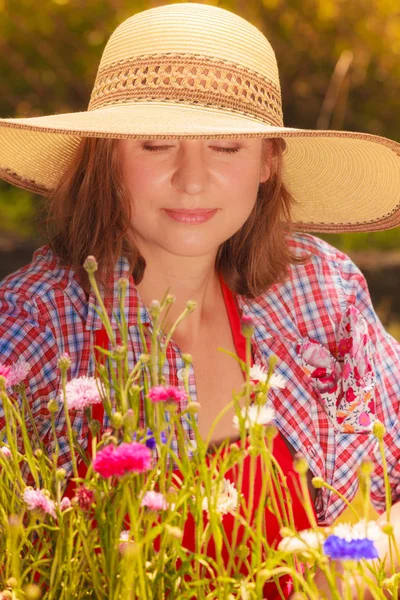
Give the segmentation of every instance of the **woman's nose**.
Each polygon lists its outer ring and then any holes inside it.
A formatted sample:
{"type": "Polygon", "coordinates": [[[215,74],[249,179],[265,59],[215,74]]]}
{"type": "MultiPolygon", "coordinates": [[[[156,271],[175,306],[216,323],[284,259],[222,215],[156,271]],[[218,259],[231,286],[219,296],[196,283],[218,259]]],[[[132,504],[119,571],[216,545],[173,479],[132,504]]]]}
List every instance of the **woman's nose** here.
{"type": "Polygon", "coordinates": [[[188,140],[181,143],[177,157],[177,162],[175,171],[173,177],[173,184],[176,189],[180,191],[185,192],[190,195],[197,195],[204,192],[207,188],[208,184],[208,170],[203,145],[200,140],[188,140]]]}

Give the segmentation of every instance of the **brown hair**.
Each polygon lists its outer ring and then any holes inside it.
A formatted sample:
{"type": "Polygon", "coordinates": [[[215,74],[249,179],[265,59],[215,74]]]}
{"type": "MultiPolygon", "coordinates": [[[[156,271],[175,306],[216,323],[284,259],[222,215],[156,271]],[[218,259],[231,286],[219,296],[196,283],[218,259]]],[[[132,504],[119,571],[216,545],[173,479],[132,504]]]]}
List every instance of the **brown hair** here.
{"type": "MultiPolygon", "coordinates": [[[[94,255],[99,265],[98,280],[107,288],[117,260],[122,255],[127,257],[136,283],[140,282],[144,274],[145,262],[135,246],[132,228],[132,201],[123,183],[121,163],[116,139],[83,138],[74,157],[49,201],[46,211],[45,224],[50,245],[63,264],[74,267],[83,288],[88,291],[88,279],[82,265],[88,255],[94,255]]],[[[255,297],[286,276],[289,264],[305,262],[292,254],[284,237],[291,229],[290,211],[293,199],[282,181],[282,160],[284,141],[280,139],[271,139],[273,155],[269,180],[260,185],[255,205],[248,219],[238,232],[220,246],[216,259],[216,268],[233,291],[248,297],[255,297]]]]}

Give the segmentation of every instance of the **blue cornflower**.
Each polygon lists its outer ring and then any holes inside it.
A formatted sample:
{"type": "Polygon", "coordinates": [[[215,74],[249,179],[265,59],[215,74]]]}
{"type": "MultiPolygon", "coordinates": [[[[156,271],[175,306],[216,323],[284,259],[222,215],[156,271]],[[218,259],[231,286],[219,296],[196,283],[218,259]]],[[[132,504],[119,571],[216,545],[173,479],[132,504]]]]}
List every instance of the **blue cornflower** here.
{"type": "MultiPolygon", "coordinates": [[[[147,428],[145,440],[145,445],[151,450],[155,450],[156,448],[156,440],[154,436],[153,431],[149,428],[147,428]]],[[[162,431],[160,435],[161,442],[164,444],[166,443],[167,439],[166,433],[162,431]]]]}
{"type": "Polygon", "coordinates": [[[324,554],[331,558],[341,560],[350,560],[373,559],[379,557],[374,541],[370,539],[366,538],[347,540],[335,535],[328,536],[323,545],[324,554]]]}
{"type": "MultiPolygon", "coordinates": [[[[151,450],[155,450],[156,448],[156,440],[154,436],[153,431],[149,428],[147,428],[146,433],[144,438],[138,441],[144,442],[147,447],[151,450]]],[[[160,435],[161,442],[164,444],[167,442],[167,437],[165,432],[163,431],[160,435]]],[[[138,440],[137,439],[137,435],[135,431],[132,437],[134,441],[138,440]]]]}

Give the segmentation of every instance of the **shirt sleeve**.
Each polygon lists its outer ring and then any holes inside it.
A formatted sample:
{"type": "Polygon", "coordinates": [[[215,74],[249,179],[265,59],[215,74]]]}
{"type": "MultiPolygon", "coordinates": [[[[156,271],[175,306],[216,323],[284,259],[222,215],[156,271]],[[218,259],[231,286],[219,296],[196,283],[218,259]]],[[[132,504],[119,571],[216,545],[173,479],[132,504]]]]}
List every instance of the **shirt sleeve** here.
{"type": "MultiPolygon", "coordinates": [[[[34,301],[14,291],[0,289],[0,361],[3,365],[10,366],[21,359],[29,364],[30,370],[25,381],[27,399],[40,437],[44,441],[50,455],[54,448],[54,444],[51,428],[51,418],[47,406],[50,399],[55,398],[59,400],[59,409],[55,416],[56,424],[57,438],[60,450],[59,459],[59,466],[63,466],[67,472],[71,472],[69,448],[63,407],[59,399],[60,375],[57,364],[60,353],[50,325],[46,320],[46,316],[39,311],[34,301]]],[[[0,430],[4,435],[5,417],[3,407],[0,403],[0,430]]],[[[11,388],[6,391],[21,404],[21,400],[11,388]]]]}
{"type": "MultiPolygon", "coordinates": [[[[386,432],[384,439],[385,453],[393,503],[400,500],[400,425],[399,421],[400,409],[400,344],[385,330],[374,309],[371,300],[366,280],[356,265],[343,254],[342,259],[342,284],[345,294],[346,307],[350,305],[356,306],[367,322],[369,337],[372,345],[374,366],[376,376],[375,403],[376,418],[385,425],[386,432]]],[[[378,512],[383,512],[385,508],[385,495],[384,476],[381,456],[376,442],[371,446],[370,457],[374,462],[375,470],[372,476],[371,489],[371,500],[378,512]]]]}

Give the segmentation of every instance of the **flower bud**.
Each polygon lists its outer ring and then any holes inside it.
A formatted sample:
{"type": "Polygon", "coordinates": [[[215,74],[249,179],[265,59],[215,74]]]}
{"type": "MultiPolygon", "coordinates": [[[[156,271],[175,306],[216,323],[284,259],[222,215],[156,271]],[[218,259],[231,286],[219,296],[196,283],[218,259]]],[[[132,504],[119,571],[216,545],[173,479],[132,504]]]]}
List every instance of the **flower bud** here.
{"type": "Polygon", "coordinates": [[[143,364],[148,364],[150,360],[150,356],[147,354],[141,354],[139,357],[139,362],[143,364]]]}
{"type": "Polygon", "coordinates": [[[183,536],[183,530],[176,526],[172,526],[168,524],[166,524],[165,527],[166,532],[173,537],[177,539],[181,539],[183,536]]]}
{"type": "Polygon", "coordinates": [[[28,584],[23,588],[25,600],[38,600],[40,599],[42,594],[40,589],[37,585],[33,584],[28,584]]]}
{"type": "Polygon", "coordinates": [[[400,581],[400,574],[396,573],[389,578],[385,578],[382,582],[382,588],[385,589],[392,591],[397,583],[397,586],[399,581],[400,581]]]}
{"type": "Polygon", "coordinates": [[[306,474],[308,471],[309,467],[306,458],[299,452],[298,452],[294,455],[293,462],[293,467],[295,471],[299,474],[306,474]]]}
{"type": "Polygon", "coordinates": [[[120,291],[125,292],[129,284],[129,282],[128,278],[124,277],[122,277],[118,280],[117,285],[117,287],[120,291]]]}
{"type": "Polygon", "coordinates": [[[13,593],[9,590],[3,590],[1,593],[1,597],[0,595],[1,600],[12,600],[13,596],[13,593]]]}
{"type": "Polygon", "coordinates": [[[169,305],[175,302],[176,298],[176,296],[172,294],[168,294],[165,300],[166,305],[169,305]]]}
{"type": "Polygon", "coordinates": [[[383,440],[386,431],[385,427],[383,423],[377,420],[374,424],[372,430],[375,437],[379,440],[383,440]]]}
{"type": "Polygon", "coordinates": [[[18,587],[18,583],[15,577],[12,577],[8,578],[6,583],[7,587],[9,587],[13,589],[17,587],[18,587]]]}
{"type": "Polygon", "coordinates": [[[160,303],[158,300],[154,300],[150,302],[149,310],[150,316],[154,319],[158,317],[159,317],[161,309],[160,303]]]}
{"type": "Polygon", "coordinates": [[[244,560],[249,556],[250,552],[250,550],[247,545],[242,544],[238,546],[238,547],[236,550],[236,554],[238,558],[240,558],[244,560]]]}
{"type": "Polygon", "coordinates": [[[94,256],[90,255],[86,259],[83,264],[84,270],[88,273],[93,273],[97,271],[98,267],[97,261],[96,260],[94,256]]]}
{"type": "Polygon", "coordinates": [[[252,336],[254,331],[254,326],[253,321],[251,317],[247,315],[243,315],[241,321],[241,327],[243,335],[248,338],[252,336]]]}
{"type": "Polygon", "coordinates": [[[55,413],[58,411],[58,403],[56,399],[54,398],[52,398],[47,404],[47,408],[49,412],[54,414],[55,413]]]}
{"type": "Polygon", "coordinates": [[[292,537],[295,535],[292,529],[288,527],[282,527],[279,532],[281,537],[292,537]]]}
{"type": "Polygon", "coordinates": [[[196,308],[197,306],[197,302],[193,300],[188,300],[186,304],[186,308],[189,312],[193,312],[196,308]]]}
{"type": "Polygon", "coordinates": [[[127,347],[123,345],[116,345],[113,350],[113,355],[115,359],[115,360],[120,361],[124,360],[126,356],[127,352],[127,347]]]}
{"type": "Polygon", "coordinates": [[[43,453],[42,449],[38,448],[34,451],[35,458],[39,459],[43,457],[43,453]]]}
{"type": "Polygon", "coordinates": [[[389,536],[394,534],[394,528],[393,526],[390,522],[387,522],[382,525],[381,526],[382,532],[389,536]]]}
{"type": "Polygon", "coordinates": [[[119,412],[114,412],[111,417],[111,422],[112,424],[115,429],[120,429],[123,425],[123,417],[121,413],[119,412]]]}
{"type": "Polygon", "coordinates": [[[58,362],[57,364],[59,369],[62,370],[67,370],[70,368],[71,364],[71,360],[68,354],[69,353],[63,353],[58,360],[58,362]]]}
{"type": "Polygon", "coordinates": [[[312,480],[312,484],[315,489],[319,489],[323,487],[324,487],[325,483],[322,477],[313,477],[312,480]]]}
{"type": "Polygon", "coordinates": [[[132,429],[134,428],[136,423],[136,419],[134,413],[134,412],[131,408],[127,410],[127,411],[123,417],[123,424],[124,426],[132,429]]]}
{"type": "Polygon", "coordinates": [[[58,470],[57,468],[56,475],[57,479],[61,480],[65,479],[66,475],[66,470],[63,468],[59,468],[58,470]]]}
{"type": "Polygon", "coordinates": [[[191,364],[192,364],[193,360],[192,355],[188,353],[184,353],[183,355],[182,353],[182,358],[184,362],[185,366],[186,367],[191,364]]]}
{"type": "Polygon", "coordinates": [[[193,414],[199,412],[200,408],[201,410],[201,404],[198,402],[192,401],[188,403],[187,408],[188,412],[192,413],[193,414]]]}
{"type": "Polygon", "coordinates": [[[90,421],[89,426],[89,427],[92,437],[95,437],[99,433],[101,428],[101,424],[98,420],[94,419],[90,421]]]}

